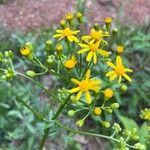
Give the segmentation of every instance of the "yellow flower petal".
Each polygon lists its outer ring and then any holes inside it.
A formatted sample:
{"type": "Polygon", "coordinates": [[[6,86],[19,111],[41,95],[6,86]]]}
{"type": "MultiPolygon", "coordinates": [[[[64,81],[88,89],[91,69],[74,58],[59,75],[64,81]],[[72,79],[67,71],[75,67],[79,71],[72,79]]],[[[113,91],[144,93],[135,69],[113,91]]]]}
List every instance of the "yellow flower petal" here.
{"type": "Polygon", "coordinates": [[[90,79],[91,71],[89,69],[86,73],[86,80],[89,80],[90,79]]]}
{"type": "Polygon", "coordinates": [[[106,61],[107,65],[114,69],[115,67],[115,66],[112,62],[108,61],[107,62],[106,61]]]}
{"type": "Polygon", "coordinates": [[[79,54],[89,51],[89,49],[87,47],[86,49],[82,49],[77,52],[79,54]]]}
{"type": "Polygon", "coordinates": [[[110,72],[106,73],[106,77],[112,76],[114,73],[114,71],[108,71],[110,72]]]}
{"type": "Polygon", "coordinates": [[[120,56],[117,56],[116,59],[116,64],[118,65],[122,65],[122,60],[120,56]]]}
{"type": "Polygon", "coordinates": [[[86,100],[88,104],[91,104],[92,98],[91,100],[91,96],[88,90],[85,94],[86,100]]]}
{"type": "Polygon", "coordinates": [[[93,56],[94,64],[98,63],[97,62],[97,57],[95,52],[94,51],[93,56]]]}
{"type": "Polygon", "coordinates": [[[131,81],[131,79],[127,74],[123,74],[124,77],[129,81],[131,81]]]}
{"type": "Polygon", "coordinates": [[[93,53],[94,52],[90,51],[87,56],[86,59],[86,61],[90,61],[92,59],[93,53]]]}
{"type": "Polygon", "coordinates": [[[77,101],[81,98],[82,94],[82,90],[81,92],[80,90],[76,96],[76,99],[77,101]]]}
{"type": "Polygon", "coordinates": [[[53,37],[61,37],[63,35],[61,34],[57,34],[53,35],[53,37]]]}
{"type": "Polygon", "coordinates": [[[79,41],[77,37],[73,36],[72,37],[73,41],[76,41],[74,42],[79,43],[79,41]]]}
{"type": "Polygon", "coordinates": [[[112,81],[116,79],[117,78],[117,74],[114,74],[110,77],[110,81],[112,81]]]}
{"type": "Polygon", "coordinates": [[[71,78],[71,81],[76,84],[79,85],[80,83],[81,82],[74,78],[71,78]]]}
{"type": "Polygon", "coordinates": [[[118,83],[121,83],[122,77],[123,76],[119,75],[118,83]]]}
{"type": "Polygon", "coordinates": [[[125,67],[125,71],[128,72],[133,72],[132,69],[126,68],[125,67]]]}
{"type": "Polygon", "coordinates": [[[106,51],[107,50],[98,50],[98,53],[104,57],[108,57],[111,53],[106,51]]]}
{"type": "Polygon", "coordinates": [[[63,33],[63,30],[61,30],[57,29],[56,32],[59,33],[63,33]]]}
{"type": "Polygon", "coordinates": [[[78,87],[72,89],[71,88],[70,93],[75,93],[79,91],[81,89],[78,87]]]}
{"type": "Polygon", "coordinates": [[[90,40],[91,38],[91,36],[87,36],[89,35],[85,36],[81,36],[83,37],[80,39],[85,40],[90,40]]]}

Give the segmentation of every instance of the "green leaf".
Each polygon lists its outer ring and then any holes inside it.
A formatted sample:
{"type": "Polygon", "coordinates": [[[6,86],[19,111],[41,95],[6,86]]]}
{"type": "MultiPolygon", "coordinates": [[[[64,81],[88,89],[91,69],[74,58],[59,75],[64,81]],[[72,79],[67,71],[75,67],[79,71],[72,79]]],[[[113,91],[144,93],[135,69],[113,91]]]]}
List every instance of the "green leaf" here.
{"type": "Polygon", "coordinates": [[[146,144],[146,141],[147,143],[149,133],[148,132],[148,127],[146,123],[147,122],[144,122],[139,131],[140,143],[145,144],[146,144]]]}
{"type": "Polygon", "coordinates": [[[137,124],[134,120],[123,116],[119,116],[120,121],[121,121],[125,128],[130,129],[128,130],[133,130],[131,129],[136,128],[138,131],[139,128],[137,124]]]}

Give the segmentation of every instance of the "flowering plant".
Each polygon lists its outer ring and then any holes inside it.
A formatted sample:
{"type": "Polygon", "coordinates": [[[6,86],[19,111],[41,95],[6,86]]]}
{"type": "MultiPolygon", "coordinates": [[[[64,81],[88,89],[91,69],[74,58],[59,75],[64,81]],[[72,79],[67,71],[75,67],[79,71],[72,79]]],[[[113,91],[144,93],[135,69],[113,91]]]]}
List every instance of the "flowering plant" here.
{"type": "MultiPolygon", "coordinates": [[[[58,101],[59,105],[57,110],[49,119],[40,112],[39,112],[30,105],[26,103],[17,95],[17,99],[26,107],[41,121],[45,123],[48,127],[44,129],[44,133],[39,148],[42,150],[44,146],[50,130],[49,124],[53,123],[59,127],[71,132],[86,135],[98,137],[113,141],[117,143],[117,149],[123,150],[130,149],[138,149],[143,150],[147,148],[144,144],[137,142],[140,139],[136,128],[128,129],[123,129],[118,123],[107,120],[107,115],[112,115],[119,107],[119,103],[117,103],[114,97],[115,93],[119,92],[120,88],[124,93],[127,89],[127,86],[122,82],[128,81],[132,81],[128,73],[132,73],[132,69],[125,67],[122,54],[125,48],[121,45],[118,45],[115,51],[110,50],[109,44],[113,42],[118,32],[116,28],[112,28],[112,18],[109,17],[105,19],[105,24],[101,29],[98,24],[94,24],[88,35],[85,34],[84,17],[79,11],[77,14],[69,13],[65,14],[65,20],[60,20],[60,26],[52,37],[58,40],[55,43],[52,39],[47,40],[45,44],[45,54],[44,61],[40,60],[35,54],[35,50],[31,42],[26,42],[20,50],[21,55],[25,57],[30,62],[41,70],[41,72],[36,72],[32,70],[27,70],[25,74],[17,72],[13,64],[13,55],[12,51],[6,51],[4,54],[0,53],[0,61],[2,65],[1,71],[3,72],[2,79],[6,80],[10,80],[14,78],[18,75],[28,79],[44,90],[52,100],[58,101]],[[59,89],[53,92],[37,81],[36,78],[45,74],[54,76],[59,84],[59,89]],[[83,128],[90,117],[100,128],[106,128],[110,134],[101,134],[89,131],[82,131],[78,128],[83,128]],[[59,116],[63,113],[66,114],[70,117],[75,117],[77,130],[61,123],[59,116]]],[[[148,110],[142,112],[142,117],[144,114],[144,119],[150,118],[148,110]]]]}

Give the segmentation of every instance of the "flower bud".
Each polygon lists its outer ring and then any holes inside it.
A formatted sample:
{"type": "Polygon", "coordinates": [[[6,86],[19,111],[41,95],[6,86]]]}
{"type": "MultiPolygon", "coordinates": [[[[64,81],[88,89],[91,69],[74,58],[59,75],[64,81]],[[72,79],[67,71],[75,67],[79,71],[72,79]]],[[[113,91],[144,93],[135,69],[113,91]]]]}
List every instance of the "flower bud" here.
{"type": "Polygon", "coordinates": [[[137,135],[136,135],[132,137],[134,139],[132,140],[138,141],[139,140],[139,136],[137,135]]]}
{"type": "Polygon", "coordinates": [[[127,91],[128,89],[128,88],[124,83],[120,88],[121,92],[123,92],[123,93],[127,91]]]}
{"type": "Polygon", "coordinates": [[[111,108],[114,109],[118,109],[119,108],[119,104],[117,103],[113,103],[112,105],[111,103],[111,108]]]}
{"type": "Polygon", "coordinates": [[[76,97],[73,95],[72,94],[70,98],[72,102],[77,102],[76,97]]]}
{"type": "Polygon", "coordinates": [[[113,127],[112,127],[115,131],[117,133],[121,131],[122,130],[119,124],[118,123],[114,123],[113,127]]]}
{"type": "Polygon", "coordinates": [[[76,15],[77,18],[80,23],[83,23],[83,17],[81,13],[79,12],[77,12],[76,15]]]}
{"type": "Polygon", "coordinates": [[[2,79],[5,80],[7,79],[7,76],[6,75],[2,75],[2,79]]]}
{"type": "Polygon", "coordinates": [[[45,46],[46,51],[49,51],[50,50],[52,45],[52,41],[51,40],[47,40],[45,46]]]}
{"type": "Polygon", "coordinates": [[[84,124],[84,120],[82,119],[83,120],[78,120],[76,123],[76,124],[78,127],[82,127],[84,124]]]}
{"type": "Polygon", "coordinates": [[[9,57],[9,52],[7,51],[5,51],[5,56],[8,57],[9,57]]]}
{"type": "Polygon", "coordinates": [[[112,35],[115,36],[117,35],[118,31],[117,27],[116,29],[115,27],[112,31],[112,35]]]}
{"type": "Polygon", "coordinates": [[[106,112],[110,114],[112,114],[112,109],[108,109],[110,108],[106,109],[106,112]]]}
{"type": "Polygon", "coordinates": [[[106,29],[107,28],[109,30],[111,26],[112,18],[110,17],[109,17],[105,18],[106,29]]]}
{"type": "Polygon", "coordinates": [[[106,121],[103,121],[102,124],[103,127],[108,128],[110,127],[110,123],[106,121]]]}
{"type": "Polygon", "coordinates": [[[116,49],[117,53],[120,54],[124,51],[124,47],[122,45],[118,45],[116,49]]]}
{"type": "Polygon", "coordinates": [[[101,115],[102,111],[103,110],[99,107],[95,107],[93,111],[96,116],[97,116],[101,115]]]}
{"type": "Polygon", "coordinates": [[[94,28],[97,32],[99,29],[99,24],[97,23],[94,24],[94,28]]]}
{"type": "Polygon", "coordinates": [[[66,26],[66,21],[64,20],[60,20],[60,22],[59,22],[61,27],[64,29],[66,26]]]}
{"type": "Polygon", "coordinates": [[[146,149],[145,145],[144,145],[140,143],[136,143],[134,146],[139,150],[146,150],[146,149]]]}
{"type": "Polygon", "coordinates": [[[30,70],[29,69],[26,73],[27,76],[31,77],[35,77],[36,75],[36,73],[34,71],[30,70]]]}
{"type": "Polygon", "coordinates": [[[113,97],[114,94],[112,89],[110,88],[106,89],[104,91],[104,96],[106,100],[107,100],[113,97]]]}
{"type": "Polygon", "coordinates": [[[69,115],[67,116],[74,116],[76,112],[73,110],[69,110],[67,114],[69,115]]]}
{"type": "Polygon", "coordinates": [[[59,56],[62,52],[63,48],[62,44],[57,44],[56,47],[56,51],[59,56]]]}
{"type": "Polygon", "coordinates": [[[33,51],[33,47],[31,42],[27,42],[26,41],[25,46],[31,50],[29,51],[33,51]]]}

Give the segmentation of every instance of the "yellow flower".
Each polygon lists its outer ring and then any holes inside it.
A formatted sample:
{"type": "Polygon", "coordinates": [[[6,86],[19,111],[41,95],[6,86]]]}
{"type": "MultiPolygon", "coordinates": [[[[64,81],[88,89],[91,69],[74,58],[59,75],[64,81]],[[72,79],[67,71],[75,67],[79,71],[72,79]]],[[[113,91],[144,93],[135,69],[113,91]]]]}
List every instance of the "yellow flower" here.
{"type": "Polygon", "coordinates": [[[106,19],[105,17],[105,23],[110,24],[112,22],[112,18],[111,17],[107,17],[106,19]]]}
{"type": "Polygon", "coordinates": [[[103,110],[99,107],[95,107],[93,111],[95,115],[99,116],[100,114],[101,116],[102,111],[103,110]]]}
{"type": "Polygon", "coordinates": [[[140,117],[145,120],[150,120],[150,109],[146,108],[145,109],[141,111],[140,117]]]}
{"type": "Polygon", "coordinates": [[[109,99],[113,97],[114,94],[112,89],[109,88],[104,90],[104,94],[105,98],[109,99]]]}
{"type": "Polygon", "coordinates": [[[71,12],[69,12],[65,14],[66,20],[72,20],[73,18],[73,13],[71,12]]]}
{"type": "Polygon", "coordinates": [[[68,26],[67,28],[60,30],[56,30],[57,34],[56,34],[52,37],[59,38],[59,40],[60,40],[65,37],[71,42],[75,41],[76,42],[78,43],[79,41],[77,37],[75,35],[79,32],[81,31],[77,30],[75,31],[71,30],[68,26]]]}
{"type": "Polygon", "coordinates": [[[85,44],[79,44],[82,49],[78,51],[78,55],[79,54],[89,51],[89,52],[86,58],[86,61],[91,61],[89,60],[93,59],[95,65],[97,62],[97,53],[103,56],[104,57],[108,57],[111,53],[106,51],[106,50],[99,49],[100,40],[99,42],[98,40],[95,44],[94,41],[95,40],[91,40],[89,43],[85,44]]]}
{"type": "Polygon", "coordinates": [[[107,44],[107,43],[104,39],[103,41],[103,37],[107,37],[110,36],[108,32],[104,32],[101,30],[96,31],[93,27],[91,30],[91,31],[90,35],[83,36],[82,39],[82,40],[87,41],[93,39],[96,41],[98,41],[98,40],[107,44]]]}
{"type": "Polygon", "coordinates": [[[131,81],[131,78],[125,73],[130,72],[132,72],[132,70],[128,68],[124,68],[126,67],[122,64],[122,60],[120,56],[117,56],[116,59],[116,64],[115,66],[112,62],[108,61],[106,62],[108,66],[110,66],[113,70],[108,72],[106,75],[106,77],[109,77],[110,79],[110,81],[112,81],[116,79],[118,77],[119,77],[118,82],[119,84],[121,82],[122,78],[123,77],[127,79],[129,81],[131,81]]]}
{"type": "Polygon", "coordinates": [[[61,44],[57,44],[56,47],[56,51],[62,51],[63,50],[63,46],[61,44]]]}
{"type": "Polygon", "coordinates": [[[27,47],[22,47],[20,50],[21,55],[26,56],[28,56],[30,54],[31,50],[27,47]]]}
{"type": "Polygon", "coordinates": [[[71,58],[66,61],[65,60],[64,66],[69,69],[71,69],[75,67],[76,63],[77,63],[76,58],[73,54],[71,57],[71,58]]]}
{"type": "Polygon", "coordinates": [[[76,87],[71,89],[70,92],[73,93],[77,93],[76,97],[76,101],[78,101],[81,97],[84,92],[86,99],[86,100],[88,104],[90,104],[92,100],[90,93],[90,91],[94,91],[94,92],[98,93],[100,89],[100,80],[91,80],[90,77],[90,70],[88,70],[86,74],[86,75],[85,79],[84,79],[80,81],[74,78],[71,79],[72,82],[78,86],[76,87]]]}
{"type": "Polygon", "coordinates": [[[118,45],[116,49],[117,52],[121,54],[123,52],[124,48],[122,45],[118,45]]]}

